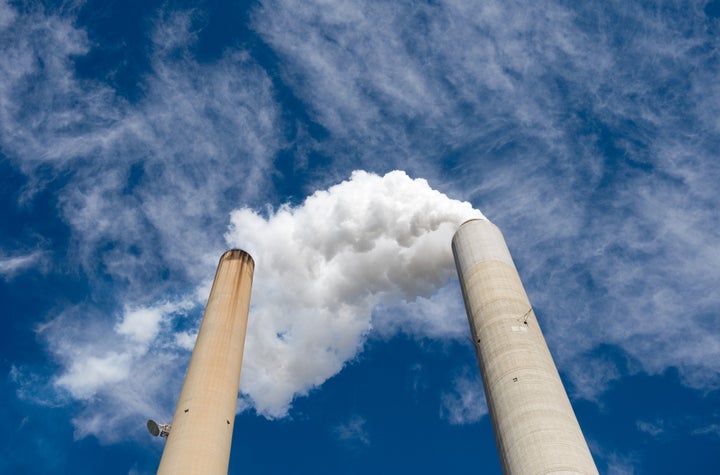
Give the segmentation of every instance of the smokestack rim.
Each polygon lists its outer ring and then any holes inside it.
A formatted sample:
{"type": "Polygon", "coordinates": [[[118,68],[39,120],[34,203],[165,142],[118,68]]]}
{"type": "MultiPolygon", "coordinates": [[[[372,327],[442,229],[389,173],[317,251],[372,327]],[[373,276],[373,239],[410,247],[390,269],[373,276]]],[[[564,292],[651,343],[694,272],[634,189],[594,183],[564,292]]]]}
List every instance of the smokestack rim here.
{"type": "Polygon", "coordinates": [[[458,230],[466,224],[471,222],[474,221],[483,221],[492,224],[492,222],[488,219],[484,217],[476,217],[474,218],[470,218],[464,221],[458,226],[458,230]]]}
{"type": "Polygon", "coordinates": [[[494,260],[501,261],[514,266],[514,262],[506,243],[502,232],[499,227],[487,219],[475,218],[466,221],[460,225],[451,240],[451,248],[459,275],[461,275],[480,261],[494,260]],[[459,253],[459,247],[466,248],[465,252],[459,253]]]}
{"type": "Polygon", "coordinates": [[[247,259],[250,265],[254,268],[255,266],[254,260],[252,256],[246,251],[242,249],[237,248],[233,248],[224,252],[220,257],[219,262],[226,260],[247,259]]]}
{"type": "Polygon", "coordinates": [[[456,237],[465,226],[469,224],[473,223],[477,221],[491,225],[494,228],[501,232],[498,226],[488,219],[484,217],[479,218],[471,218],[464,221],[458,226],[452,238],[453,243],[455,241],[456,237]]]}

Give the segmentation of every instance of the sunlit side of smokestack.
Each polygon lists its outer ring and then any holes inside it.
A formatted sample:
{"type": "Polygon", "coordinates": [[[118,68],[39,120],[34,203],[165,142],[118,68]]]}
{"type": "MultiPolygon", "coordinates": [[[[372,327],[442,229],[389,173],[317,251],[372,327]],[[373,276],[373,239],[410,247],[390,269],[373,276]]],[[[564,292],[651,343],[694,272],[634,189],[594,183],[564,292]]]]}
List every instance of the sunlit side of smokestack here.
{"type": "Polygon", "coordinates": [[[221,257],[182,389],[157,474],[169,475],[197,474],[212,475],[227,474],[240,377],[254,267],[254,263],[250,255],[241,250],[229,250],[221,257]]]}
{"type": "Polygon", "coordinates": [[[451,242],[466,308],[502,467],[506,475],[575,474],[597,474],[598,472],[511,256],[500,230],[487,220],[470,220],[460,226],[451,242]]]}

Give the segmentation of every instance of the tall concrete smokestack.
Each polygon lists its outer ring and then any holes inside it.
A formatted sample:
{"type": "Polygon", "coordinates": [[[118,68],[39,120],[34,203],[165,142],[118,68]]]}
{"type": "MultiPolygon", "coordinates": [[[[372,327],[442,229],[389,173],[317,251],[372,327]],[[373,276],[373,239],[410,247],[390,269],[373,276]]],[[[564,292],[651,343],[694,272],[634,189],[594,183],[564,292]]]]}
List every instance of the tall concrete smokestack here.
{"type": "Polygon", "coordinates": [[[598,474],[597,470],[512,259],[501,232],[495,225],[485,220],[470,220],[461,225],[452,240],[452,247],[474,343],[503,472],[507,475],[574,474],[598,474]]]}
{"type": "Polygon", "coordinates": [[[227,474],[240,377],[254,265],[250,255],[240,250],[229,250],[221,257],[205,311],[159,467],[157,474],[175,475],[190,474],[218,475],[227,474]]]}

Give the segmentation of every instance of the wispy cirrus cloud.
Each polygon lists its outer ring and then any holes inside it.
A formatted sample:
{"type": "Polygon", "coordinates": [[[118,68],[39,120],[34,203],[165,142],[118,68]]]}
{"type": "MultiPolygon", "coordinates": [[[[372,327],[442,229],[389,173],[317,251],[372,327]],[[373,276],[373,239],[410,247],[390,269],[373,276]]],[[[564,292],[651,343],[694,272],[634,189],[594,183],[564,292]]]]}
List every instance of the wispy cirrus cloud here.
{"type": "Polygon", "coordinates": [[[366,426],[366,419],[358,415],[354,415],[347,421],[339,424],[333,427],[332,431],[339,441],[348,444],[354,444],[362,446],[367,446],[371,444],[371,441],[366,426]]]}
{"type": "MultiPolygon", "coordinates": [[[[16,274],[34,266],[38,266],[38,261],[43,257],[44,251],[31,251],[33,252],[10,255],[4,255],[4,253],[0,252],[0,275],[5,279],[12,279],[16,274]]],[[[41,268],[45,266],[40,265],[41,268]]]]}
{"type": "Polygon", "coordinates": [[[441,405],[440,416],[451,424],[456,425],[470,424],[478,421],[484,416],[488,414],[488,409],[481,380],[474,368],[472,370],[466,367],[464,371],[453,380],[453,386],[452,391],[443,392],[441,396],[441,405]]]}
{"type": "MultiPolygon", "coordinates": [[[[229,212],[240,202],[251,202],[266,193],[270,167],[279,146],[278,113],[270,78],[245,51],[229,51],[213,62],[198,62],[190,52],[196,38],[193,31],[194,11],[159,12],[151,25],[148,53],[150,69],[142,78],[142,96],[132,103],[102,81],[80,78],[75,71],[74,58],[90,53],[93,43],[70,15],[39,7],[19,10],[3,1],[4,20],[0,25],[0,136],[3,156],[30,179],[22,204],[27,207],[43,190],[50,189],[58,205],[59,218],[68,225],[70,249],[53,254],[55,268],[79,271],[90,280],[90,294],[85,302],[56,310],[37,330],[59,370],[49,386],[27,372],[34,371],[20,364],[14,367],[21,394],[38,401],[67,401],[67,395],[84,405],[74,420],[78,438],[92,433],[105,442],[123,438],[125,431],[106,431],[104,427],[125,428],[137,417],[162,416],[172,405],[161,389],[168,384],[179,384],[182,376],[172,363],[177,354],[188,355],[188,336],[196,326],[200,313],[192,290],[212,272],[221,250],[229,212]]],[[[37,253],[3,260],[3,275],[8,275],[38,258],[37,253]]]]}
{"type": "Polygon", "coordinates": [[[2,30],[4,40],[0,68],[4,78],[0,83],[0,134],[5,155],[40,186],[60,176],[69,176],[68,183],[58,193],[63,216],[75,234],[78,254],[86,272],[95,273],[101,261],[104,271],[130,285],[140,279],[155,279],[157,268],[167,267],[186,273],[203,265],[203,252],[222,246],[222,230],[232,203],[260,196],[279,142],[276,130],[277,111],[269,78],[244,51],[231,51],[214,63],[197,63],[187,51],[193,41],[192,12],[161,13],[155,22],[150,59],[152,70],[144,78],[144,98],[132,104],[101,82],[79,78],[74,71],[73,57],[87,54],[91,46],[84,31],[74,28],[71,18],[34,11],[20,14],[2,30]],[[112,248],[97,252],[111,242],[112,248]],[[216,234],[201,231],[215,228],[216,234]]]}
{"type": "Polygon", "coordinates": [[[663,421],[661,420],[650,422],[641,420],[636,422],[637,429],[648,434],[653,437],[656,437],[660,435],[664,432],[663,421]]]}
{"type": "Polygon", "coordinates": [[[548,1],[536,3],[443,1],[425,4],[397,2],[301,2],[289,0],[256,9],[254,27],[283,58],[283,76],[330,134],[328,147],[374,168],[393,160],[470,198],[503,228],[562,369],[574,377],[583,397],[594,398],[620,373],[612,362],[589,361],[598,345],[617,345],[646,372],[659,373],[671,365],[679,368],[686,384],[710,389],[720,384],[718,368],[717,296],[714,289],[718,274],[716,245],[720,229],[712,215],[719,205],[714,183],[720,178],[716,155],[720,139],[717,120],[718,86],[716,19],[707,16],[703,2],[665,2],[661,16],[656,5],[610,2],[569,5],[548,1]],[[591,383],[583,369],[589,365],[605,367],[591,383]],[[697,342],[690,347],[675,344],[682,337],[697,342]]]}
{"type": "MultiPolygon", "coordinates": [[[[581,4],[447,1],[433,2],[284,2],[258,4],[251,23],[278,59],[279,78],[260,67],[249,52],[231,47],[218,59],[203,62],[194,56],[194,11],[157,13],[147,48],[150,69],[142,79],[142,97],[132,103],[106,84],[76,77],[72,58],[90,51],[93,44],[69,17],[1,4],[0,51],[0,136],[3,154],[33,180],[27,197],[56,179],[60,213],[72,232],[70,256],[93,281],[96,302],[62,311],[41,332],[61,370],[58,385],[81,400],[89,393],[98,400],[76,419],[79,434],[99,434],[105,414],[98,409],[113,381],[77,379],[86,374],[132,375],[137,349],[162,356],[137,378],[163,385],[181,378],[167,361],[186,355],[200,310],[157,318],[157,306],[191,290],[212,272],[232,210],[243,206],[260,221],[268,217],[259,210],[272,184],[272,165],[283,145],[281,105],[277,105],[273,80],[287,88],[313,123],[298,126],[302,129],[322,128],[322,141],[308,132],[296,136],[298,149],[320,152],[329,162],[310,174],[317,183],[298,185],[304,189],[323,189],[359,168],[383,173],[396,167],[430,179],[431,186],[471,201],[502,226],[561,369],[572,378],[579,396],[592,399],[623,371],[612,360],[595,357],[598,344],[618,347],[635,362],[632,371],[660,372],[675,365],[686,384],[705,389],[718,386],[717,264],[718,150],[717,19],[707,18],[703,2],[665,2],[662,8],[678,13],[659,15],[653,3],[595,2],[581,4]],[[143,323],[121,320],[126,308],[140,309],[143,323]],[[112,338],[105,350],[95,341],[103,334],[112,338]],[[73,350],[67,342],[80,340],[82,351],[73,350]]],[[[383,298],[346,314],[335,330],[346,337],[330,356],[330,364],[282,387],[282,378],[268,383],[277,397],[264,410],[282,415],[294,396],[317,386],[357,353],[372,323],[383,336],[401,332],[436,338],[461,337],[465,324],[456,287],[437,278],[441,291],[416,292],[415,303],[383,298]]],[[[144,413],[163,411],[171,402],[146,403],[139,384],[122,393],[119,405],[144,413]]],[[[265,349],[288,346],[282,332],[269,334],[265,349]]],[[[243,236],[231,242],[243,246],[253,240],[243,236]]],[[[128,422],[126,415],[110,420],[119,426],[128,422]]],[[[316,270],[311,261],[298,275],[316,270]]]]}

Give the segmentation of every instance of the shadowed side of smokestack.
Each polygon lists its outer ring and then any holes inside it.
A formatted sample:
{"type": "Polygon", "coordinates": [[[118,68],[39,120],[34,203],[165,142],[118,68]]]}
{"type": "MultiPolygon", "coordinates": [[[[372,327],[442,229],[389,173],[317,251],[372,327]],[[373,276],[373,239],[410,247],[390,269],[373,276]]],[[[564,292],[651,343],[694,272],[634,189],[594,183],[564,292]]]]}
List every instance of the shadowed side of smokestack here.
{"type": "Polygon", "coordinates": [[[221,257],[176,409],[157,474],[173,475],[192,474],[214,475],[227,474],[246,331],[254,264],[252,257],[243,250],[229,250],[221,257]]]}
{"type": "Polygon", "coordinates": [[[461,225],[451,242],[480,370],[503,472],[508,475],[573,474],[598,474],[597,470],[540,328],[501,232],[496,226],[486,220],[470,220],[461,225]]]}

